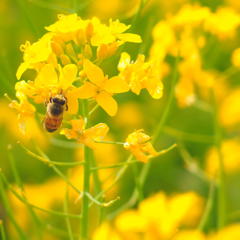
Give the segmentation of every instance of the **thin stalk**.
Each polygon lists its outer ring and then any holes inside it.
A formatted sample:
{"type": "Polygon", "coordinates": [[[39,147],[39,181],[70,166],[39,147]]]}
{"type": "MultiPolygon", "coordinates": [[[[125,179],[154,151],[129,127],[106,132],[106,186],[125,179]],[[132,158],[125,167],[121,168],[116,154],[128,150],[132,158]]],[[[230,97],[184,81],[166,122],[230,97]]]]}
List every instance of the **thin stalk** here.
{"type": "Polygon", "coordinates": [[[126,163],[117,173],[111,184],[107,188],[103,190],[98,194],[97,195],[95,198],[98,199],[101,197],[113,187],[119,180],[124,174],[126,171],[129,164],[129,162],[130,164],[133,158],[133,155],[130,155],[127,160],[126,163]]]}
{"type": "MultiPolygon", "coordinates": [[[[86,193],[89,193],[90,189],[90,185],[91,165],[91,158],[90,160],[91,154],[91,149],[86,146],[84,146],[84,161],[85,163],[83,167],[83,188],[82,207],[82,211],[81,230],[81,235],[80,233],[81,238],[79,239],[83,240],[87,240],[88,238],[88,232],[89,224],[88,226],[89,220],[89,198],[86,193]]],[[[88,115],[88,102],[85,100],[83,100],[83,116],[85,120],[86,126],[87,129],[88,121],[87,117],[88,115]]]]}
{"type": "Polygon", "coordinates": [[[138,160],[134,160],[130,162],[122,162],[115,164],[105,166],[93,167],[92,166],[91,171],[95,171],[103,169],[108,169],[121,167],[125,165],[128,165],[134,163],[139,162],[138,160]]]}
{"type": "Polygon", "coordinates": [[[67,216],[73,218],[81,218],[81,216],[72,214],[67,214],[58,211],[46,209],[39,207],[30,203],[22,196],[16,191],[14,189],[8,182],[6,178],[2,172],[0,172],[0,175],[3,181],[6,185],[8,189],[16,198],[22,202],[22,203],[27,204],[33,208],[34,208],[40,211],[50,214],[58,216],[66,217],[67,216]]]}
{"type": "MultiPolygon", "coordinates": [[[[46,164],[50,165],[54,165],[63,166],[73,167],[77,166],[82,165],[85,163],[83,162],[59,162],[50,160],[46,155],[44,156],[40,156],[37,154],[33,152],[27,148],[25,146],[21,144],[21,146],[26,152],[26,153],[35,158],[41,161],[46,164]]],[[[39,148],[38,150],[40,150],[39,148]]]]}
{"type": "Polygon", "coordinates": [[[208,198],[206,204],[205,209],[199,224],[198,229],[199,231],[203,232],[209,218],[213,205],[214,201],[215,183],[214,181],[211,181],[209,188],[208,198]]]}
{"type": "Polygon", "coordinates": [[[5,192],[4,186],[1,178],[0,180],[0,194],[2,201],[3,206],[6,211],[7,215],[8,216],[11,223],[12,223],[16,230],[19,238],[21,240],[27,240],[27,238],[25,234],[21,228],[18,224],[14,217],[14,214],[11,207],[9,203],[9,201],[5,192]]]}
{"type": "Polygon", "coordinates": [[[70,240],[74,240],[73,234],[71,226],[71,223],[69,217],[67,215],[69,211],[68,207],[69,197],[68,191],[68,187],[66,184],[66,189],[64,201],[64,212],[66,215],[66,220],[65,218],[66,222],[67,228],[69,239],[70,240]]]}
{"type": "Polygon", "coordinates": [[[163,129],[164,133],[165,133],[178,139],[193,142],[209,143],[213,143],[214,141],[214,136],[212,136],[197,134],[187,133],[180,130],[176,129],[166,126],[163,129]]]}
{"type": "Polygon", "coordinates": [[[0,226],[1,238],[2,240],[6,240],[6,236],[3,224],[3,222],[4,221],[0,220],[0,226]]]}
{"type": "Polygon", "coordinates": [[[218,197],[218,226],[219,230],[222,226],[223,228],[226,222],[226,200],[225,196],[226,196],[225,176],[224,165],[224,161],[222,152],[221,148],[222,134],[218,118],[218,109],[215,94],[212,88],[211,96],[212,94],[212,99],[214,110],[214,119],[215,139],[215,144],[217,151],[219,162],[219,172],[218,176],[219,178],[218,197]]]}
{"type": "Polygon", "coordinates": [[[140,180],[139,177],[139,171],[138,166],[137,164],[139,163],[135,163],[131,165],[133,166],[132,167],[135,181],[136,187],[136,189],[138,193],[138,201],[141,202],[144,198],[144,196],[142,186],[139,180],[140,180]]]}
{"type": "MultiPolygon", "coordinates": [[[[94,186],[95,190],[95,194],[97,194],[102,191],[102,186],[101,181],[99,176],[98,171],[94,171],[92,172],[93,176],[94,186]]],[[[101,206],[99,206],[99,219],[98,224],[100,224],[101,223],[103,219],[104,213],[105,212],[103,207],[101,206]]],[[[97,163],[95,158],[93,152],[91,152],[91,162],[93,167],[91,168],[91,172],[94,167],[97,168],[97,163]]],[[[100,200],[99,201],[103,202],[104,200],[104,198],[102,197],[98,199],[100,200]]]]}
{"type": "MultiPolygon", "coordinates": [[[[9,148],[8,155],[12,169],[13,175],[17,184],[21,190],[22,193],[24,198],[26,199],[25,194],[24,186],[18,173],[17,168],[15,162],[15,160],[10,149],[9,148]]],[[[28,204],[26,200],[26,205],[30,215],[34,223],[35,229],[36,233],[37,232],[39,240],[40,239],[42,239],[42,235],[41,230],[42,222],[36,214],[33,209],[31,205],[28,204]]]]}

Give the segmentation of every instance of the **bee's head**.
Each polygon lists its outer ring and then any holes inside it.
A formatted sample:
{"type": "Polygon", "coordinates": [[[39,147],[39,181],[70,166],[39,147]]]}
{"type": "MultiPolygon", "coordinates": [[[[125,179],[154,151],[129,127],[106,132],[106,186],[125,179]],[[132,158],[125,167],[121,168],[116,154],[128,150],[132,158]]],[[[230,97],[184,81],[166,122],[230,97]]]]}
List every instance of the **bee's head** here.
{"type": "Polygon", "coordinates": [[[53,97],[52,98],[52,102],[62,105],[65,105],[66,103],[66,98],[62,95],[58,94],[60,95],[57,95],[53,97]]]}

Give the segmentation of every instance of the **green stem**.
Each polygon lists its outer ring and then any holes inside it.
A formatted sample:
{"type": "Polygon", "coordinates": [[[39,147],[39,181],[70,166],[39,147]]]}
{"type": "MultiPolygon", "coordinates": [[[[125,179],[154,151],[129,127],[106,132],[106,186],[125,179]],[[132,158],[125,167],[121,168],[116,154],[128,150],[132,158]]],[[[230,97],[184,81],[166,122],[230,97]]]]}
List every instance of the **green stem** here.
{"type": "Polygon", "coordinates": [[[214,119],[215,139],[215,144],[217,151],[219,162],[219,172],[218,176],[219,178],[218,197],[218,227],[219,229],[223,227],[224,227],[226,219],[226,198],[225,200],[226,193],[225,178],[224,165],[224,161],[222,152],[221,147],[222,134],[218,119],[218,109],[215,94],[213,88],[211,94],[212,95],[212,99],[214,110],[214,119]]]}
{"type": "Polygon", "coordinates": [[[1,178],[0,180],[0,195],[2,199],[2,202],[3,206],[6,211],[7,215],[9,218],[9,219],[15,228],[18,234],[20,240],[26,240],[27,238],[23,231],[18,224],[14,217],[14,214],[9,203],[9,201],[6,195],[4,187],[2,180],[1,178]]]}
{"type": "Polygon", "coordinates": [[[71,223],[69,217],[67,215],[69,211],[68,208],[69,197],[68,190],[68,185],[66,185],[66,189],[64,201],[64,212],[66,215],[66,222],[67,228],[69,239],[70,240],[74,240],[73,234],[71,226],[71,223]]]}
{"type": "Polygon", "coordinates": [[[14,189],[9,183],[6,178],[4,174],[1,172],[0,171],[0,176],[4,183],[7,187],[10,192],[19,200],[23,203],[32,207],[33,208],[46,213],[58,216],[66,217],[67,216],[73,218],[77,218],[77,219],[81,218],[81,216],[72,214],[67,214],[60,212],[48,209],[45,209],[32,204],[29,202],[28,202],[26,198],[25,198],[16,191],[14,189]]]}
{"type": "Polygon", "coordinates": [[[132,167],[134,175],[136,187],[136,189],[138,193],[138,201],[141,202],[144,198],[144,196],[142,186],[139,180],[140,180],[139,177],[139,171],[138,166],[137,164],[139,163],[135,163],[131,165],[133,166],[132,167]]]}
{"type": "Polygon", "coordinates": [[[0,220],[0,226],[1,238],[2,240],[6,240],[6,236],[3,224],[2,220],[0,220]]]}
{"type": "MultiPolygon", "coordinates": [[[[19,188],[21,189],[23,197],[26,199],[25,195],[25,191],[24,186],[18,173],[17,168],[15,162],[15,160],[11,151],[11,149],[9,149],[8,154],[10,162],[12,169],[13,174],[16,182],[19,188]]],[[[42,222],[36,214],[33,209],[31,205],[30,206],[26,200],[26,205],[30,215],[34,223],[35,229],[35,230],[37,233],[39,239],[42,239],[42,235],[41,228],[43,224],[42,222]]]]}
{"type": "Polygon", "coordinates": [[[206,225],[210,215],[213,205],[214,201],[214,197],[215,183],[213,180],[210,184],[209,188],[208,199],[206,203],[206,206],[203,214],[198,227],[198,230],[202,231],[200,232],[204,231],[206,225]]]}
{"type": "MultiPolygon", "coordinates": [[[[91,165],[91,158],[90,160],[91,155],[91,151],[89,147],[85,146],[84,147],[84,160],[85,164],[83,166],[83,189],[82,208],[82,212],[81,231],[81,240],[87,240],[88,238],[88,234],[89,210],[89,198],[87,195],[87,193],[89,193],[90,189],[90,185],[91,165]]],[[[87,120],[88,112],[88,104],[87,100],[83,100],[83,116],[85,120],[86,126],[85,125],[86,129],[88,125],[88,118],[87,120]]]]}
{"type": "MultiPolygon", "coordinates": [[[[95,190],[95,194],[97,194],[102,191],[102,186],[101,181],[99,176],[98,171],[93,171],[92,172],[93,168],[97,168],[97,163],[95,158],[93,152],[91,152],[91,158],[92,166],[91,170],[93,175],[94,186],[95,190]]],[[[99,206],[99,220],[98,224],[100,224],[102,222],[104,215],[104,208],[101,206],[99,206]]],[[[98,201],[102,202],[104,201],[104,197],[102,197],[98,199],[100,200],[98,201]]]]}

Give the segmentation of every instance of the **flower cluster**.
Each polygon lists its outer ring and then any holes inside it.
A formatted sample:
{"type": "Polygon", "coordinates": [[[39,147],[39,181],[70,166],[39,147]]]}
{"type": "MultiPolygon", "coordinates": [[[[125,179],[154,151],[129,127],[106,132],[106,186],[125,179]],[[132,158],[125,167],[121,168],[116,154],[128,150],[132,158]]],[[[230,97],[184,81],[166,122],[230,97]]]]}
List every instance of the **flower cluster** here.
{"type": "MultiPolygon", "coordinates": [[[[204,99],[209,98],[209,91],[213,86],[223,84],[218,81],[219,75],[216,70],[204,66],[203,61],[212,54],[211,48],[214,47],[210,44],[226,41],[224,40],[234,38],[240,25],[240,15],[231,8],[229,7],[221,7],[216,10],[218,11],[212,12],[208,7],[197,5],[185,4],[175,15],[170,15],[156,25],[153,30],[153,37],[154,41],[150,51],[151,59],[157,59],[162,65],[168,55],[179,56],[181,60],[178,65],[178,67],[180,78],[176,87],[176,95],[178,102],[181,107],[185,107],[195,103],[199,95],[204,99]]],[[[237,67],[239,63],[239,51],[234,51],[232,61],[237,67]]]]}
{"type": "Polygon", "coordinates": [[[16,91],[16,95],[20,102],[13,100],[10,106],[18,110],[21,127],[27,124],[29,116],[34,117],[36,110],[35,104],[48,104],[56,96],[62,95],[66,100],[68,119],[71,119],[72,129],[63,129],[61,133],[72,139],[76,139],[80,142],[88,146],[93,147],[94,139],[106,134],[108,127],[102,123],[88,129],[84,129],[83,119],[75,120],[79,113],[79,101],[91,100],[90,103],[94,102],[112,117],[117,114],[118,105],[113,95],[130,91],[138,95],[142,89],[146,88],[150,95],[155,99],[161,98],[163,87],[161,80],[161,72],[156,66],[155,61],[145,61],[144,55],[138,55],[136,62],[131,62],[129,54],[125,52],[122,55],[118,65],[119,74],[110,77],[106,74],[102,64],[107,59],[114,55],[119,47],[126,42],[141,43],[141,37],[136,34],[125,32],[131,27],[116,20],[110,20],[108,25],[101,23],[96,17],[89,20],[83,20],[75,14],[69,15],[58,15],[58,21],[51,25],[46,27],[47,33],[35,43],[27,42],[19,48],[23,51],[23,61],[20,65],[17,71],[17,79],[25,78],[29,76],[33,79],[27,81],[23,80],[16,83],[15,87],[16,91]],[[31,75],[29,70],[33,70],[36,73],[31,75]]]}
{"type": "MultiPolygon", "coordinates": [[[[107,239],[149,239],[153,240],[162,239],[164,240],[169,238],[174,239],[173,237],[177,234],[178,228],[183,227],[194,227],[194,226],[201,215],[203,206],[203,199],[194,193],[190,192],[182,194],[177,194],[173,196],[166,196],[165,193],[161,192],[142,201],[137,210],[128,210],[119,215],[115,220],[113,225],[105,221],[94,234],[93,239],[96,240],[105,239],[108,235],[107,239]]],[[[194,233],[194,230],[190,231],[194,233]]],[[[196,237],[191,239],[197,239],[196,237]]]]}

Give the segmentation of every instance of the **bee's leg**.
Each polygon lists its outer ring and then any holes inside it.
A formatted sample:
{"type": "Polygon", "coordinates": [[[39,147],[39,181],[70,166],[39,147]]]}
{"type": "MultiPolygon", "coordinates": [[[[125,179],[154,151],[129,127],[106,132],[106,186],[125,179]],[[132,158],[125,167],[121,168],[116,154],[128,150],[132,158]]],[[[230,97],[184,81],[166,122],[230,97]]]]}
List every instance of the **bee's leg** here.
{"type": "Polygon", "coordinates": [[[66,108],[65,108],[67,112],[68,110],[68,104],[66,104],[66,108]]]}

